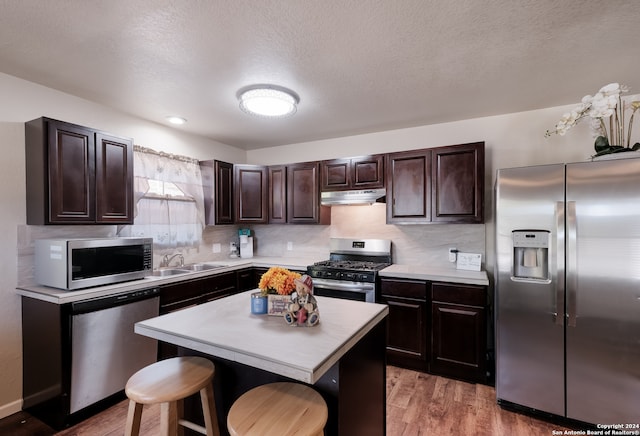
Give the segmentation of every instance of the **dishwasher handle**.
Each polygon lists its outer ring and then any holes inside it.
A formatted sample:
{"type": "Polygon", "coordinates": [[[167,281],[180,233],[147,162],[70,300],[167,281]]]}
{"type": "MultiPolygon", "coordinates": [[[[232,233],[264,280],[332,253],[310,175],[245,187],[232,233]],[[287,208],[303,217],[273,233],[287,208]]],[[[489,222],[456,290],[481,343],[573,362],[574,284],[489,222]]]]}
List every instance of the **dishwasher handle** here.
{"type": "Polygon", "coordinates": [[[160,295],[160,289],[157,287],[132,291],[124,293],[75,302],[71,303],[71,313],[72,315],[97,311],[135,302],[156,297],[160,295]]]}

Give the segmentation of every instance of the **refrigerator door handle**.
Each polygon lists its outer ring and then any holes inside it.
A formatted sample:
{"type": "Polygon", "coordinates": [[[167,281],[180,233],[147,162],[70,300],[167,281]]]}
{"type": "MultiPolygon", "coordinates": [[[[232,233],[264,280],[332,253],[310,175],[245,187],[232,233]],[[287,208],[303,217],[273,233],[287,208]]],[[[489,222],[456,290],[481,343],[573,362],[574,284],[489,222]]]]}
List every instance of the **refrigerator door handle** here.
{"type": "Polygon", "coordinates": [[[565,211],[564,202],[556,202],[555,212],[556,226],[556,276],[554,281],[555,283],[555,312],[553,313],[555,323],[562,326],[564,323],[565,314],[564,313],[564,301],[565,283],[564,279],[565,235],[564,227],[565,215],[565,211]]]}
{"type": "Polygon", "coordinates": [[[577,289],[578,285],[577,262],[577,226],[576,201],[567,201],[567,218],[566,216],[567,240],[566,267],[567,309],[568,325],[575,328],[577,321],[577,289]]]}

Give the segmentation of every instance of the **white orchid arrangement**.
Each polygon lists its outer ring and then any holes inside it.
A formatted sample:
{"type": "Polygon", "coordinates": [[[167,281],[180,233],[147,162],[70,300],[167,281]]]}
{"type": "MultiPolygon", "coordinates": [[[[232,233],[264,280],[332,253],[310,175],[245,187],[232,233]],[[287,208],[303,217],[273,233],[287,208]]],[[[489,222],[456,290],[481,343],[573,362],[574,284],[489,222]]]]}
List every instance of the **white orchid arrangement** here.
{"type": "Polygon", "coordinates": [[[614,82],[601,88],[594,96],[586,95],[578,106],[570,112],[564,114],[553,130],[547,130],[545,136],[549,137],[553,134],[558,134],[562,136],[571,128],[587,117],[591,119],[591,126],[595,139],[595,146],[596,156],[626,151],[635,151],[640,149],[640,143],[631,144],[631,132],[635,113],[640,107],[640,101],[624,102],[621,95],[629,91],[628,87],[614,82]],[[625,142],[625,116],[631,110],[625,142]]]}

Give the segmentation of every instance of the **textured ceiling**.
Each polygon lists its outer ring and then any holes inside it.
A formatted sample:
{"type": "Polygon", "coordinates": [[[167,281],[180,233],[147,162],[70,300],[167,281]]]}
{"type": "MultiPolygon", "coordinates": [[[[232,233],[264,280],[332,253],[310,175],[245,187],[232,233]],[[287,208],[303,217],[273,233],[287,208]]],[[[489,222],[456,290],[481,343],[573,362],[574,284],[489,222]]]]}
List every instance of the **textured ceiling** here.
{"type": "Polygon", "coordinates": [[[189,120],[181,129],[241,148],[250,149],[577,103],[583,95],[596,92],[601,86],[615,81],[628,85],[633,93],[640,92],[640,3],[636,0],[334,0],[310,1],[288,0],[104,0],[0,0],[0,71],[109,106],[163,124],[167,115],[180,115],[189,120]],[[255,83],[270,83],[294,89],[301,99],[296,116],[273,121],[252,117],[238,110],[236,90],[255,83]]]}

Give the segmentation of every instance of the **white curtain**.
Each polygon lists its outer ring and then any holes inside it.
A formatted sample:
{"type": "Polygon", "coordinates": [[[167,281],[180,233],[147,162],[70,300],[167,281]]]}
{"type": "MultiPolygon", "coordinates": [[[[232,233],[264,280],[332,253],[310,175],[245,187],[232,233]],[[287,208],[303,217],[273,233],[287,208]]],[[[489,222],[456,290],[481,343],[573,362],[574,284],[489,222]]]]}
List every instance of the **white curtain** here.
{"type": "Polygon", "coordinates": [[[198,161],[187,157],[169,154],[138,146],[134,146],[134,191],[135,211],[134,224],[123,229],[120,234],[124,236],[152,237],[156,246],[162,248],[172,248],[199,245],[204,227],[204,207],[201,172],[198,161]],[[160,196],[150,193],[149,179],[174,184],[185,196],[177,196],[168,195],[160,196]]]}

